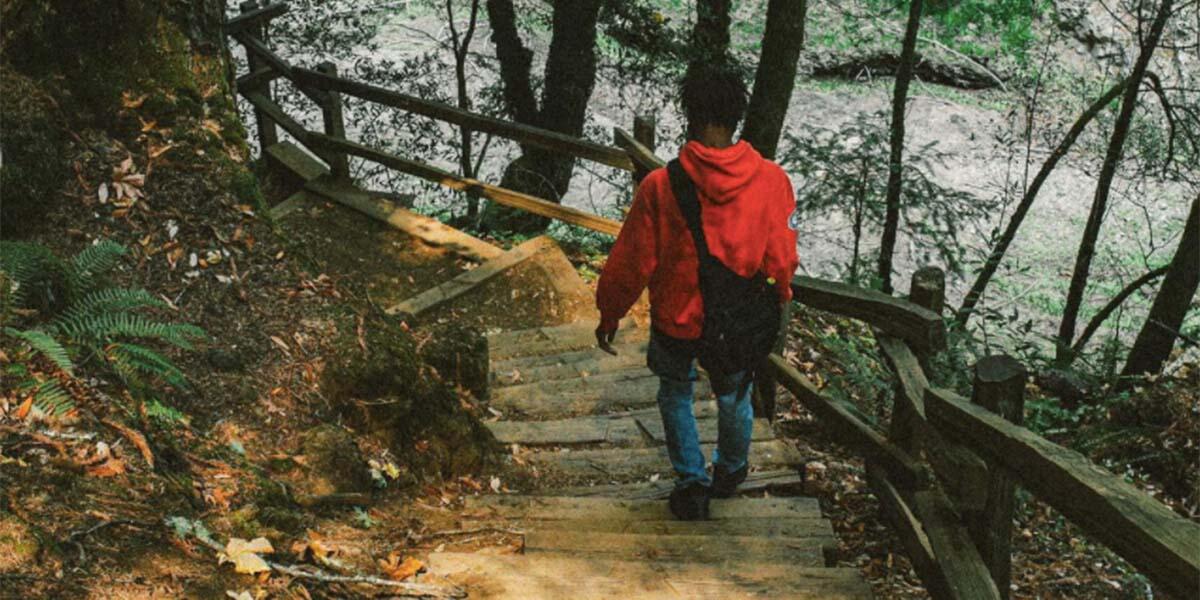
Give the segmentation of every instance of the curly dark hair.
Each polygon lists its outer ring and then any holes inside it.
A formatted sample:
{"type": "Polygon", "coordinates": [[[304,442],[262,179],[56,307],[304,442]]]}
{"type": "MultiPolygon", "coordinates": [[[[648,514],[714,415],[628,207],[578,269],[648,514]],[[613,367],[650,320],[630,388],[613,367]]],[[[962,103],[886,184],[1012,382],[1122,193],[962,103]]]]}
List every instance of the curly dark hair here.
{"type": "Polygon", "coordinates": [[[688,122],[689,131],[695,130],[706,125],[716,125],[735,130],[744,116],[748,102],[748,95],[746,85],[738,71],[731,65],[725,62],[698,62],[688,67],[680,86],[680,102],[688,122]]]}

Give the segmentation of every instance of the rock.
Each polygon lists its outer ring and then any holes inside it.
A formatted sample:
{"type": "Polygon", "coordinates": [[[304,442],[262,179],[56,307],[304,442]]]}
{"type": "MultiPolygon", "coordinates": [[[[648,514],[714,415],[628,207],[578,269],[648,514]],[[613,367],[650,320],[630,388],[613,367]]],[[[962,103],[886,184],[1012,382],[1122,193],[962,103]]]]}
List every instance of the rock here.
{"type": "Polygon", "coordinates": [[[337,425],[327,424],[315,427],[300,434],[299,452],[303,458],[299,460],[300,466],[292,471],[288,479],[298,500],[342,494],[366,494],[372,490],[372,482],[368,467],[352,435],[337,425]]]}
{"type": "Polygon", "coordinates": [[[427,364],[435,369],[444,382],[452,386],[460,386],[469,391],[478,399],[485,399],[487,395],[489,376],[488,351],[486,338],[481,330],[471,325],[456,320],[430,327],[425,331],[431,335],[428,342],[421,346],[420,356],[427,364]]]}

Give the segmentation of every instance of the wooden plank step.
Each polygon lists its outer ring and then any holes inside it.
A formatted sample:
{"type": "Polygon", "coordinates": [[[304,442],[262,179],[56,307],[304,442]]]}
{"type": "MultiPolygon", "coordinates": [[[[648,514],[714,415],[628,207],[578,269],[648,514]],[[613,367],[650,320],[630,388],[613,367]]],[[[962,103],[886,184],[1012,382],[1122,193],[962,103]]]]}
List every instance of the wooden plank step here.
{"type": "MultiPolygon", "coordinates": [[[[674,485],[674,481],[668,477],[652,482],[641,482],[625,484],[614,484],[582,486],[544,490],[545,495],[595,497],[605,497],[635,499],[667,499],[674,485]]],[[[804,478],[796,469],[779,469],[751,472],[746,479],[738,488],[738,493],[745,493],[766,490],[781,492],[798,490],[803,486],[804,478]]]]}
{"type": "Polygon", "coordinates": [[[432,245],[443,247],[462,255],[481,262],[495,258],[503,254],[504,250],[485,241],[448,226],[435,219],[396,206],[391,202],[348,184],[335,181],[326,176],[307,181],[305,188],[310,191],[359,211],[371,217],[384,222],[412,236],[419,238],[432,245]]]}
{"type": "MultiPolygon", "coordinates": [[[[836,544],[836,538],[828,520],[820,518],[793,518],[769,517],[695,521],[661,520],[648,521],[596,520],[545,520],[521,519],[504,521],[509,528],[526,532],[571,530],[612,533],[698,536],[747,536],[795,538],[812,538],[820,546],[836,544]]],[[[496,527],[496,521],[478,520],[471,519],[460,522],[462,529],[496,527]]]]}
{"type": "MultiPolygon", "coordinates": [[[[518,443],[524,445],[571,445],[605,443],[623,447],[633,447],[659,445],[666,443],[661,417],[656,413],[639,416],[588,416],[546,421],[503,421],[484,423],[499,442],[507,443],[518,443]]],[[[696,420],[701,443],[713,443],[717,441],[718,431],[718,420],[714,416],[696,420]]],[[[770,422],[764,419],[755,419],[752,440],[762,441],[775,438],[770,422]]]]}
{"type": "Polygon", "coordinates": [[[646,363],[647,342],[633,342],[613,346],[618,352],[617,356],[610,355],[597,348],[593,348],[557,354],[509,359],[495,362],[491,366],[493,385],[499,387],[548,380],[565,379],[642,366],[646,363]]]}
{"type": "MultiPolygon", "coordinates": [[[[602,414],[646,408],[656,406],[656,396],[659,384],[656,377],[649,375],[608,385],[575,386],[549,382],[527,386],[514,386],[493,390],[490,402],[491,407],[507,415],[518,414],[531,419],[545,419],[602,414]],[[545,389],[540,385],[547,385],[550,389],[545,389]]],[[[702,380],[695,383],[695,397],[701,401],[713,399],[708,382],[702,380]]]]}
{"type": "MultiPolygon", "coordinates": [[[[671,470],[665,446],[651,448],[590,450],[552,451],[536,453],[530,456],[529,460],[538,465],[572,476],[601,476],[612,479],[635,479],[653,474],[669,474],[671,470]]],[[[749,461],[753,465],[762,467],[798,465],[804,461],[797,450],[788,443],[778,440],[770,440],[751,444],[749,461]]],[[[705,457],[712,455],[715,444],[701,444],[705,457]]]]}
{"type": "MultiPolygon", "coordinates": [[[[616,498],[520,495],[484,495],[465,497],[464,518],[493,517],[511,519],[589,521],[675,521],[665,500],[633,500],[616,498]]],[[[710,519],[715,521],[760,518],[822,519],[817,499],[806,497],[773,497],[769,498],[744,498],[712,499],[710,505],[710,519]]]]}
{"type": "Polygon", "coordinates": [[[564,529],[554,531],[538,530],[526,532],[524,549],[526,554],[541,553],[556,553],[582,557],[600,557],[621,560],[663,560],[673,562],[714,564],[751,568],[758,561],[781,561],[800,566],[825,567],[822,543],[826,540],[810,538],[775,538],[744,536],[663,535],[628,533],[609,533],[564,529]]]}
{"type": "MultiPolygon", "coordinates": [[[[520,356],[535,356],[555,354],[594,347],[596,343],[594,332],[596,322],[586,321],[557,326],[495,333],[488,336],[489,350],[489,357],[493,362],[520,356]]],[[[649,338],[649,328],[637,327],[632,319],[624,320],[615,340],[620,343],[644,341],[649,338]]]]}
{"type": "Polygon", "coordinates": [[[664,562],[626,561],[592,558],[570,558],[550,554],[494,555],[443,552],[430,554],[426,562],[430,575],[464,585],[472,598],[551,600],[570,598],[577,600],[609,600],[613,598],[633,598],[649,600],[734,600],[772,598],[790,598],[798,600],[863,600],[871,597],[870,589],[855,569],[801,567],[780,562],[760,563],[749,569],[730,571],[717,566],[701,564],[675,564],[664,562]]]}
{"type": "Polygon", "coordinates": [[[561,252],[555,242],[547,236],[540,236],[525,242],[471,270],[465,271],[453,278],[387,308],[385,312],[392,315],[405,314],[417,316],[443,303],[454,299],[478,287],[509,269],[544,252],[561,252]]]}

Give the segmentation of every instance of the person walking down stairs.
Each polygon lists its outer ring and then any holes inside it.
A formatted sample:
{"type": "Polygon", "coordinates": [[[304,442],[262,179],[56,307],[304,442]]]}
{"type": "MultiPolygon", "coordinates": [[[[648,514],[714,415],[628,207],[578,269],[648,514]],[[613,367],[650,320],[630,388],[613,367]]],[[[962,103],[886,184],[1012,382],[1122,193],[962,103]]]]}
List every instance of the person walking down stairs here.
{"type": "Polygon", "coordinates": [[[790,179],[778,165],[762,157],[747,141],[732,141],[747,106],[746,86],[734,70],[716,63],[690,67],[681,86],[680,99],[687,121],[687,142],[667,167],[655,170],[645,177],[603,270],[596,294],[601,318],[595,333],[599,347],[611,353],[620,320],[649,286],[652,328],[647,354],[648,368],[660,378],[657,396],[670,461],[678,479],[668,502],[672,513],[681,520],[707,519],[710,497],[729,497],[747,476],[753,414],[750,399],[753,371],[771,349],[778,333],[782,305],[791,299],[790,281],[798,263],[795,232],[788,225],[796,203],[790,179]],[[697,362],[704,368],[718,400],[718,439],[710,477],[699,441],[692,403],[697,362]]]}

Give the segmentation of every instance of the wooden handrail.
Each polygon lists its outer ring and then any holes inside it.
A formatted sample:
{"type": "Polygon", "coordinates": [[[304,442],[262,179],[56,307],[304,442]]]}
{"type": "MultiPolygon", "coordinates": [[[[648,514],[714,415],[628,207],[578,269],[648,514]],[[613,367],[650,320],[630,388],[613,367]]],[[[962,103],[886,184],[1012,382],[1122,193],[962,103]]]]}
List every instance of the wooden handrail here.
{"type": "Polygon", "coordinates": [[[1093,463],[1083,455],[1054,443],[948,391],[930,389],[925,394],[925,410],[931,423],[953,436],[991,463],[1005,468],[1020,483],[1147,575],[1150,579],[1179,598],[1194,597],[1200,577],[1200,525],[1177,515],[1164,504],[1093,463]]]}
{"type": "Polygon", "coordinates": [[[922,465],[902,450],[889,442],[876,430],[862,421],[842,403],[826,397],[804,376],[793,368],[784,358],[773,353],[769,358],[770,364],[778,376],[779,382],[807,407],[840,435],[839,441],[852,445],[885,468],[890,478],[903,489],[920,489],[928,485],[929,479],[927,471],[922,465]]]}
{"type": "Polygon", "coordinates": [[[945,348],[945,326],[940,316],[933,312],[903,299],[890,296],[881,292],[845,283],[823,280],[805,276],[795,276],[791,284],[795,301],[814,308],[857,319],[905,341],[918,353],[932,353],[945,348]]]}
{"type": "Polygon", "coordinates": [[[621,226],[620,222],[565,206],[526,194],[463,177],[426,164],[410,160],[356,143],[309,131],[307,137],[309,143],[329,151],[344,152],[439,184],[450,189],[473,192],[492,201],[543,216],[614,236],[619,233],[621,226]]]}
{"type": "Polygon", "coordinates": [[[243,13],[235,17],[229,19],[224,26],[224,30],[227,35],[233,35],[246,30],[251,27],[258,25],[260,21],[269,20],[282,15],[288,11],[287,5],[282,3],[275,3],[243,13]]]}
{"type": "Polygon", "coordinates": [[[666,166],[666,162],[655,154],[652,150],[641,143],[630,133],[620,128],[614,127],[614,143],[626,152],[638,171],[648,172],[666,166]]]}
{"type": "Polygon", "coordinates": [[[329,91],[334,91],[461,126],[466,126],[474,131],[493,134],[525,144],[572,155],[632,172],[635,168],[628,155],[620,149],[606,146],[557,132],[499,119],[460,109],[443,103],[430,101],[377,86],[327,75],[310,69],[293,67],[290,75],[300,86],[329,91]]]}

